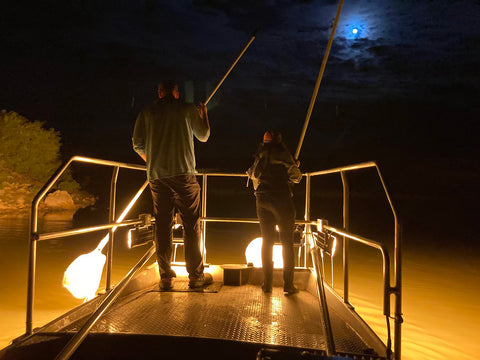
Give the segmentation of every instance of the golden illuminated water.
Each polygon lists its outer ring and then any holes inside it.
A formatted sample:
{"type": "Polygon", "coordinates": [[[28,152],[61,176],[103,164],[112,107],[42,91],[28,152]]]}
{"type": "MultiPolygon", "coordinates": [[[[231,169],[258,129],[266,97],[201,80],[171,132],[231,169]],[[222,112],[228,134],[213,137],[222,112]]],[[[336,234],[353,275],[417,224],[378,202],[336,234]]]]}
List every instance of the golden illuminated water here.
{"type": "MultiPolygon", "coordinates": [[[[480,297],[480,280],[479,255],[474,251],[460,251],[454,248],[445,249],[413,246],[409,240],[404,250],[403,275],[404,294],[403,299],[404,322],[403,329],[403,359],[477,359],[480,352],[480,307],[477,302],[480,297]]],[[[27,219],[0,219],[0,348],[4,347],[15,337],[22,334],[25,328],[25,315],[28,249],[27,235],[28,224],[27,219]]],[[[34,317],[34,326],[39,326],[83,302],[72,297],[62,286],[63,271],[79,255],[93,250],[102,236],[70,237],[70,241],[58,240],[39,243],[37,263],[38,267],[34,317]]],[[[385,318],[381,315],[381,260],[375,250],[367,250],[353,246],[354,254],[351,259],[350,298],[356,309],[384,341],[386,338],[385,318]]],[[[209,245],[208,259],[213,263],[223,263],[244,262],[243,253],[248,242],[243,239],[236,241],[232,234],[217,232],[209,245]]],[[[117,231],[117,245],[115,249],[113,282],[118,281],[145,251],[141,248],[128,251],[124,248],[122,231],[117,231]]],[[[68,227],[70,223],[62,221],[46,221],[44,231],[52,231],[68,227]]],[[[340,277],[336,277],[333,282],[338,291],[342,292],[340,277]]],[[[340,254],[334,265],[340,267],[340,254]]]]}

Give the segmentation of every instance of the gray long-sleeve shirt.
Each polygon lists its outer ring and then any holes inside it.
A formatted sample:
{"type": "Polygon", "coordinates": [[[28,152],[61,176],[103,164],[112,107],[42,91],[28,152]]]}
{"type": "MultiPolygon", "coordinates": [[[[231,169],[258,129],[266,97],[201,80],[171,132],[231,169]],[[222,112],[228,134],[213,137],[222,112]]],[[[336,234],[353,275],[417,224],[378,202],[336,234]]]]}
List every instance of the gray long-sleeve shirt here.
{"type": "Polygon", "coordinates": [[[208,122],[200,117],[196,108],[193,104],[184,102],[169,96],[168,97],[156,100],[141,111],[136,120],[132,141],[134,150],[140,155],[146,155],[148,180],[187,174],[196,174],[196,168],[193,136],[204,143],[209,139],[210,129],[208,122]]]}

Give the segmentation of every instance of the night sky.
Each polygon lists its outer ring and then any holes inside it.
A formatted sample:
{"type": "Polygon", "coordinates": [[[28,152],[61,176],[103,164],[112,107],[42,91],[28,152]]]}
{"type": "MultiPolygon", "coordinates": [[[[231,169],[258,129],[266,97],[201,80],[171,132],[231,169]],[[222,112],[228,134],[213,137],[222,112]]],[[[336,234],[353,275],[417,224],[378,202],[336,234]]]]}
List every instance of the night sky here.
{"type": "MultiPolygon", "coordinates": [[[[17,112],[32,120],[41,120],[62,133],[62,154],[65,159],[76,154],[137,163],[142,162],[131,148],[131,134],[135,118],[141,107],[154,99],[157,82],[163,78],[177,78],[182,92],[196,102],[205,100],[255,31],[257,37],[208,106],[212,132],[209,143],[196,145],[198,168],[245,171],[265,129],[272,127],[280,130],[293,153],[296,148],[337,8],[337,1],[209,0],[155,1],[100,0],[70,1],[37,1],[5,0],[0,4],[0,108],[17,112]]],[[[315,170],[375,159],[382,165],[398,199],[422,193],[432,208],[441,209],[442,218],[470,223],[478,211],[479,151],[477,143],[479,111],[480,1],[346,0],[300,157],[303,171],[315,170]]]]}

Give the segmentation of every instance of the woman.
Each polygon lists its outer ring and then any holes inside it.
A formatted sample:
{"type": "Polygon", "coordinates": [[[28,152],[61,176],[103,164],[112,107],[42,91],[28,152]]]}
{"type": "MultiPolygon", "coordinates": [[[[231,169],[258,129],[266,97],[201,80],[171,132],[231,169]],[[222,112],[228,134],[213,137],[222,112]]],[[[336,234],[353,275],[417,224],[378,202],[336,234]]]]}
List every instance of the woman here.
{"type": "Polygon", "coordinates": [[[262,251],[262,263],[264,275],[263,292],[268,293],[272,291],[273,271],[272,253],[274,243],[277,238],[276,224],[278,225],[280,237],[283,247],[283,256],[284,268],[283,272],[284,286],[284,292],[290,295],[299,292],[294,285],[294,257],[293,238],[295,222],[295,210],[292,197],[293,197],[292,187],[293,183],[299,183],[302,177],[298,164],[293,158],[282,140],[281,132],[270,130],[264,133],[263,140],[255,157],[255,162],[247,171],[248,176],[253,182],[255,191],[257,215],[259,219],[261,232],[263,240],[262,251]]]}

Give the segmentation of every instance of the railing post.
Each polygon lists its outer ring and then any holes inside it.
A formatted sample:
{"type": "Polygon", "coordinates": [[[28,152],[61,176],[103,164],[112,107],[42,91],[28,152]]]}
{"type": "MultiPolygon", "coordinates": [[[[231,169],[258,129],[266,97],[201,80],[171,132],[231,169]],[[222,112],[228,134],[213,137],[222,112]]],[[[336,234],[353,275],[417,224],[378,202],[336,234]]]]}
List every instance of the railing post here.
{"type": "MultiPolygon", "coordinates": [[[[310,221],[311,195],[311,176],[310,174],[306,174],[306,180],[305,201],[305,209],[304,220],[306,221],[310,221]]],[[[307,266],[307,241],[305,241],[304,246],[304,268],[308,267],[307,266]]],[[[306,224],[308,225],[305,225],[305,231],[306,235],[311,233],[310,225],[306,224]]]]}
{"type": "MultiPolygon", "coordinates": [[[[349,239],[343,236],[343,264],[344,286],[344,303],[349,304],[349,248],[350,243],[349,239]]],[[[340,171],[343,187],[343,227],[345,231],[349,232],[349,187],[348,180],[344,171],[340,171]]]]}
{"type": "Polygon", "coordinates": [[[26,334],[29,335],[32,333],[33,315],[33,307],[35,287],[36,267],[36,246],[37,242],[36,235],[37,221],[36,219],[31,223],[35,225],[31,228],[29,241],[30,241],[29,263],[28,276],[27,301],[26,322],[26,334]]]}
{"type": "Polygon", "coordinates": [[[41,200],[65,171],[69,167],[70,163],[77,158],[73,157],[62,166],[52,175],[48,181],[36,195],[33,200],[32,203],[30,219],[30,231],[29,238],[30,244],[28,277],[27,294],[26,323],[26,334],[31,334],[32,332],[34,299],[36,271],[36,245],[38,238],[38,208],[41,200]]]}
{"type": "MultiPolygon", "coordinates": [[[[111,181],[110,192],[109,222],[111,223],[115,222],[116,202],[116,192],[118,175],[119,171],[119,167],[117,165],[113,170],[111,181]]],[[[114,230],[113,228],[109,230],[109,240],[107,250],[107,259],[106,288],[107,291],[111,289],[111,277],[113,257],[114,230]]]]}
{"type": "Polygon", "coordinates": [[[395,296],[395,315],[394,338],[395,342],[394,347],[395,360],[401,360],[401,326],[403,322],[402,311],[402,270],[401,263],[402,251],[401,247],[402,237],[402,230],[400,225],[396,219],[395,224],[395,264],[394,262],[395,270],[395,290],[396,288],[395,296]]]}
{"type": "MultiPolygon", "coordinates": [[[[203,174],[202,177],[202,197],[201,216],[202,218],[206,218],[206,213],[207,191],[207,174],[203,174]]],[[[203,261],[204,265],[206,262],[206,253],[205,249],[206,243],[205,245],[206,233],[206,223],[202,221],[201,224],[202,233],[201,234],[201,245],[203,261]]]]}
{"type": "Polygon", "coordinates": [[[394,355],[396,360],[401,360],[401,326],[403,322],[402,311],[402,265],[401,261],[402,255],[402,240],[401,229],[396,212],[389,194],[387,187],[380,170],[379,166],[375,163],[376,170],[380,180],[389,204],[394,218],[394,227],[395,231],[394,236],[394,252],[395,250],[394,258],[395,284],[393,293],[395,297],[395,305],[394,346],[394,355]]]}

